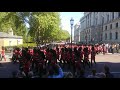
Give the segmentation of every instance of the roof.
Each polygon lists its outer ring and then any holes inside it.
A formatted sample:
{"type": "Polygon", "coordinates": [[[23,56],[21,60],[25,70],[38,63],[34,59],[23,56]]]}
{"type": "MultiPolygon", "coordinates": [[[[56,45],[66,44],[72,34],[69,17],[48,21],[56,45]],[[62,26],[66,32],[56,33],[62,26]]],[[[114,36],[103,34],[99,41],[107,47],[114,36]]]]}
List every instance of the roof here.
{"type": "Polygon", "coordinates": [[[11,35],[9,34],[4,32],[0,32],[0,38],[22,38],[22,36],[11,35]]]}

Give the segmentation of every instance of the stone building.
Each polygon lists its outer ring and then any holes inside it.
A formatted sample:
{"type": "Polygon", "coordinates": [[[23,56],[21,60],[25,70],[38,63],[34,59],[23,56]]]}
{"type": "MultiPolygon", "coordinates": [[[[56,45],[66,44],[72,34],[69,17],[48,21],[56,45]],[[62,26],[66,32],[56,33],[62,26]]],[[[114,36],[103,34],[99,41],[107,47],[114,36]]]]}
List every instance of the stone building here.
{"type": "Polygon", "coordinates": [[[90,42],[94,43],[92,42],[97,43],[120,43],[120,12],[85,12],[83,17],[80,20],[81,29],[80,32],[80,41],[83,42],[90,43],[90,42]]]}
{"type": "Polygon", "coordinates": [[[78,43],[79,41],[80,43],[80,23],[78,22],[74,27],[74,42],[78,43]]]}

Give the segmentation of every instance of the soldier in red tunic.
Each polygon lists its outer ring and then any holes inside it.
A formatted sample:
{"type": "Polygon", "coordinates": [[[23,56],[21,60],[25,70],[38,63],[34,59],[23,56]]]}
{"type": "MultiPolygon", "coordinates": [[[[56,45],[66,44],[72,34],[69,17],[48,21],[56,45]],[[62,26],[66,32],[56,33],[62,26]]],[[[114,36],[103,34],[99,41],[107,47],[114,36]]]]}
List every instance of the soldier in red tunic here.
{"type": "Polygon", "coordinates": [[[61,48],[60,54],[61,56],[59,60],[62,65],[63,60],[65,56],[64,55],[64,48],[61,48]]]}
{"type": "Polygon", "coordinates": [[[86,65],[88,65],[90,69],[89,55],[88,48],[89,47],[85,47],[84,50],[84,58],[83,63],[84,69],[86,65]]]}
{"type": "Polygon", "coordinates": [[[82,49],[82,47],[79,47],[78,51],[79,53],[79,61],[78,59],[79,69],[80,67],[80,66],[83,62],[83,57],[84,53],[82,49]]]}

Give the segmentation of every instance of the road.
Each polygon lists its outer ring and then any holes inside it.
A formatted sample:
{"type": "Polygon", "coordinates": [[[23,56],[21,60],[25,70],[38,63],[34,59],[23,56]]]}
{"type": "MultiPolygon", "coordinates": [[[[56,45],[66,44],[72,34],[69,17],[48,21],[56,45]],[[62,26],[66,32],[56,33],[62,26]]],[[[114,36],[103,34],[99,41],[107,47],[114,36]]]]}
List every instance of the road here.
{"type": "Polygon", "coordinates": [[[0,62],[1,63],[0,66],[0,78],[11,78],[12,77],[12,73],[13,71],[17,71],[18,69],[18,64],[13,64],[10,60],[9,58],[11,58],[11,55],[7,54],[6,57],[7,58],[5,62],[4,59],[1,61],[0,62]]]}
{"type": "MultiPolygon", "coordinates": [[[[86,72],[90,74],[91,73],[91,69],[94,68],[96,68],[97,72],[103,72],[104,70],[103,69],[105,64],[109,66],[110,67],[110,71],[113,72],[120,72],[120,54],[108,54],[104,55],[102,54],[98,54],[100,55],[96,55],[96,60],[97,64],[95,65],[93,65],[93,67],[89,69],[88,68],[86,72]]],[[[9,58],[12,56],[9,54],[6,55],[7,61],[0,61],[1,65],[0,63],[0,78],[11,78],[12,77],[12,73],[13,71],[17,71],[18,69],[18,64],[13,64],[12,61],[11,63],[9,58]]],[[[119,75],[120,77],[120,74],[119,75]]]]}

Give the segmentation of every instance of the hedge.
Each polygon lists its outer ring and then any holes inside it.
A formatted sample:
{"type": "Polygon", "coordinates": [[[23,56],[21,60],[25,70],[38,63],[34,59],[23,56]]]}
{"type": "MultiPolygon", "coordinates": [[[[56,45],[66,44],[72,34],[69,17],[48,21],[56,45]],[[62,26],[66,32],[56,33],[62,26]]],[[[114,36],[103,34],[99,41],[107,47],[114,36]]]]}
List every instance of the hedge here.
{"type": "Polygon", "coordinates": [[[27,46],[33,47],[37,46],[36,43],[25,43],[21,45],[17,45],[17,47],[29,47],[27,46]]]}
{"type": "Polygon", "coordinates": [[[29,47],[27,46],[33,47],[37,46],[36,43],[25,43],[20,45],[14,46],[5,46],[5,51],[8,51],[14,48],[15,47],[19,47],[20,48],[25,47],[29,47]]]}

